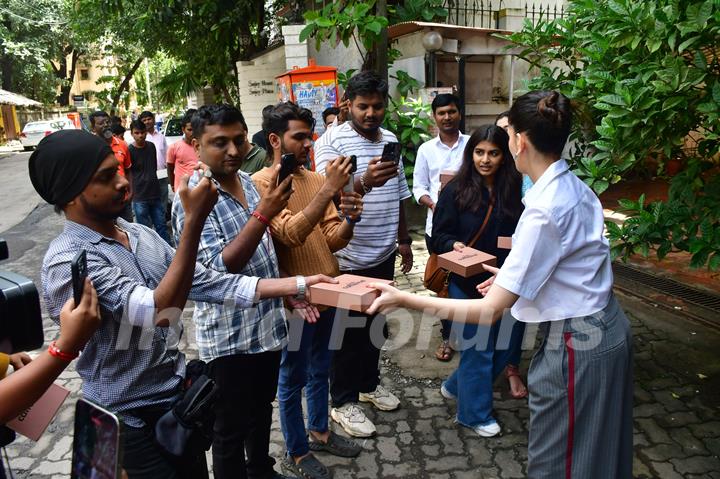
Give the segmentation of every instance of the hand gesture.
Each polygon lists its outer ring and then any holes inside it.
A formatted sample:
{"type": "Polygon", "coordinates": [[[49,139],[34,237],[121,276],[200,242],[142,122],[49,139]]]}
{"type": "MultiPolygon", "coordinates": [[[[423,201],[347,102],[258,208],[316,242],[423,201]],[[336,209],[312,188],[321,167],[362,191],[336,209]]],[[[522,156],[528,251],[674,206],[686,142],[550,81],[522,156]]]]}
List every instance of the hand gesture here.
{"type": "Polygon", "coordinates": [[[209,178],[203,177],[197,185],[191,191],[188,187],[189,176],[184,175],[181,180],[177,193],[180,197],[185,214],[187,222],[196,221],[203,223],[213,208],[218,198],[217,188],[209,178]]]}
{"type": "Polygon", "coordinates": [[[101,321],[97,293],[89,278],[86,278],[84,285],[82,297],[79,305],[75,306],[73,298],[70,298],[64,305],[60,313],[60,336],[56,342],[58,348],[64,352],[75,353],[81,350],[99,326],[101,321]]]}
{"type": "Polygon", "coordinates": [[[308,323],[313,324],[317,322],[320,314],[316,306],[305,300],[300,300],[292,296],[287,296],[286,299],[288,305],[291,309],[293,313],[298,315],[302,319],[308,323]]]}
{"type": "Polygon", "coordinates": [[[325,170],[325,181],[324,186],[330,189],[333,195],[344,187],[348,183],[350,171],[352,167],[349,157],[343,157],[341,156],[328,163],[325,170]]]}
{"type": "Polygon", "coordinates": [[[486,296],[490,289],[496,277],[498,272],[500,271],[499,268],[494,267],[483,264],[483,268],[487,271],[493,274],[490,278],[476,286],[477,291],[484,296],[486,296]]]}
{"type": "Polygon", "coordinates": [[[319,283],[328,283],[337,284],[338,280],[332,277],[326,275],[320,274],[310,276],[306,276],[305,279],[307,289],[306,290],[306,301],[311,302],[310,286],[319,283]]]}
{"type": "Polygon", "coordinates": [[[348,120],[349,116],[350,101],[351,100],[347,99],[343,101],[342,101],[339,106],[340,112],[337,118],[338,124],[340,124],[348,120]]]}
{"type": "Polygon", "coordinates": [[[287,207],[288,201],[294,190],[291,188],[292,175],[290,175],[277,185],[277,179],[281,165],[276,165],[272,176],[267,187],[262,193],[262,197],[257,209],[260,214],[270,219],[274,217],[280,212],[287,207]]]}
{"type": "Polygon", "coordinates": [[[391,161],[382,161],[380,157],[376,157],[369,162],[367,170],[363,173],[365,185],[369,187],[378,187],[382,186],[390,179],[398,175],[399,171],[398,165],[391,161]]]}
{"type": "Polygon", "coordinates": [[[360,219],[363,208],[362,196],[356,192],[347,192],[343,191],[341,194],[340,205],[340,209],[343,216],[348,218],[352,221],[355,222],[360,219]]]}
{"type": "Polygon", "coordinates": [[[453,243],[453,250],[459,252],[467,246],[463,243],[458,241],[453,243]]]}
{"type": "Polygon", "coordinates": [[[398,247],[398,252],[401,257],[401,273],[406,274],[412,269],[413,263],[413,255],[412,250],[410,245],[404,244],[400,244],[398,247]]]}
{"type": "Polygon", "coordinates": [[[378,298],[376,298],[366,312],[367,315],[372,315],[378,313],[383,313],[398,308],[402,303],[402,296],[404,293],[394,287],[384,283],[371,283],[367,286],[378,290],[382,293],[378,298]]]}
{"type": "Polygon", "coordinates": [[[13,368],[16,371],[20,369],[31,362],[32,358],[28,354],[24,352],[21,352],[9,355],[9,363],[13,368]]]}

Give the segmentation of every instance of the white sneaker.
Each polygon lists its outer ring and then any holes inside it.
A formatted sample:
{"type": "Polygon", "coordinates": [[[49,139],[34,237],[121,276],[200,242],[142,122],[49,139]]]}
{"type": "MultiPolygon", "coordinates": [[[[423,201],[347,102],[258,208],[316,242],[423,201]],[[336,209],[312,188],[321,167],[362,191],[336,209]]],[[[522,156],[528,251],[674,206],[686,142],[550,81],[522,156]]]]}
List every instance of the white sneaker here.
{"type": "Polygon", "coordinates": [[[373,436],[376,432],[376,427],[366,416],[362,408],[353,403],[348,403],[339,408],[332,408],[330,414],[332,419],[335,421],[351,436],[364,438],[373,436]]]}
{"type": "Polygon", "coordinates": [[[378,385],[375,391],[370,393],[359,393],[359,400],[362,402],[368,402],[373,404],[378,409],[384,411],[391,411],[399,408],[400,404],[400,400],[393,394],[388,391],[382,386],[378,385]]]}
{"type": "Polygon", "coordinates": [[[482,437],[492,437],[500,433],[501,429],[498,423],[496,422],[483,426],[476,426],[472,428],[476,433],[482,437]]]}
{"type": "Polygon", "coordinates": [[[447,390],[443,382],[441,385],[440,392],[442,396],[446,399],[451,399],[449,400],[457,399],[456,395],[452,394],[449,390],[447,390]]]}

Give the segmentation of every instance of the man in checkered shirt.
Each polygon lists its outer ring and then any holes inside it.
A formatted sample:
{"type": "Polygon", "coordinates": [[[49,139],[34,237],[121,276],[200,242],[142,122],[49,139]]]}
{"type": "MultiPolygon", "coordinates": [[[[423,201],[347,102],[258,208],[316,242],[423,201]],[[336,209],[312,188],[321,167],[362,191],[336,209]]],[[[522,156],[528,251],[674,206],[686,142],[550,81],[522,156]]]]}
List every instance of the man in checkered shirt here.
{"type": "Polygon", "coordinates": [[[187,177],[177,194],[185,206],[185,227],[175,251],[152,230],[139,224],[129,223],[118,217],[131,199],[128,181],[117,173],[118,162],[107,144],[98,138],[80,130],[63,130],[43,139],[31,157],[29,165],[31,179],[40,196],[66,215],[65,230],[51,243],[44,259],[41,278],[45,304],[51,318],[58,322],[61,306],[73,295],[71,263],[78,251],[86,250],[87,273],[97,291],[102,324],[85,347],[77,364],[77,370],[83,380],[83,397],[121,415],[125,425],[123,467],[130,478],[207,478],[204,454],[191,454],[176,460],[161,451],[154,441],[154,427],[148,421],[169,409],[179,396],[185,375],[185,357],[176,347],[184,329],[179,319],[187,299],[224,304],[229,308],[248,308],[262,298],[298,293],[295,279],[269,279],[216,272],[196,263],[197,247],[205,220],[217,200],[217,189],[207,178],[191,191],[187,187],[187,177]]]}

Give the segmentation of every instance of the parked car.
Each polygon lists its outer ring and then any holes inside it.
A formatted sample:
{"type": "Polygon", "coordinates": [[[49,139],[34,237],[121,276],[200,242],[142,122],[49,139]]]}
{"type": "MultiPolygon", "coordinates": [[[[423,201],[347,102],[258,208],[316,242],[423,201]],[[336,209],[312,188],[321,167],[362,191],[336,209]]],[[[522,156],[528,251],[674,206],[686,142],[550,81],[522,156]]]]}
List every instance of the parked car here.
{"type": "Polygon", "coordinates": [[[30,122],[25,125],[20,135],[21,142],[25,150],[29,150],[37,146],[40,141],[45,137],[57,131],[65,129],[76,129],[74,123],[69,119],[60,118],[56,119],[46,120],[30,122]]]}
{"type": "Polygon", "coordinates": [[[182,139],[183,136],[181,118],[171,118],[165,122],[162,132],[165,136],[167,141],[168,146],[182,139]]]}

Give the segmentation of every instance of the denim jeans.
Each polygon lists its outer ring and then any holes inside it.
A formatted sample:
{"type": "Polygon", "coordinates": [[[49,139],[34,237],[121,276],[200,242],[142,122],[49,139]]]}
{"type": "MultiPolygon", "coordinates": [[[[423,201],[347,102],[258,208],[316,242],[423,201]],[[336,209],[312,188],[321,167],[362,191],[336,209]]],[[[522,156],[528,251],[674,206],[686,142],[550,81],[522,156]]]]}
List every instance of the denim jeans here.
{"type": "MultiPolygon", "coordinates": [[[[516,332],[520,324],[524,333],[524,324],[516,321],[507,313],[502,319],[490,327],[474,324],[465,324],[462,330],[462,337],[458,338],[460,353],[460,360],[457,368],[444,383],[445,388],[457,398],[457,418],[459,423],[471,427],[488,425],[497,421],[493,416],[493,385],[497,376],[504,370],[514,350],[510,345],[518,340],[516,332]]],[[[469,299],[451,279],[449,286],[449,297],[457,299],[469,299]]],[[[522,343],[522,333],[518,342],[522,343]]]]}
{"type": "Polygon", "coordinates": [[[307,402],[308,430],[323,433],[328,430],[328,412],[329,372],[332,352],[328,349],[336,310],[330,307],[321,313],[317,323],[311,324],[297,318],[290,319],[290,335],[302,328],[299,344],[291,338],[290,343],[283,349],[280,370],[278,393],[279,408],[281,427],[289,456],[302,457],[309,452],[308,438],[303,417],[302,402],[302,391],[304,387],[307,402]]]}
{"type": "Polygon", "coordinates": [[[154,201],[142,201],[132,202],[134,213],[136,218],[136,222],[151,228],[154,227],[159,236],[169,244],[172,245],[167,228],[165,217],[165,212],[159,199],[154,201]]]}

